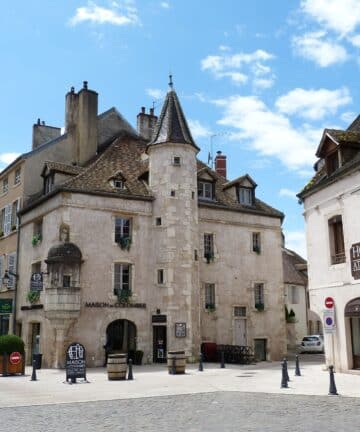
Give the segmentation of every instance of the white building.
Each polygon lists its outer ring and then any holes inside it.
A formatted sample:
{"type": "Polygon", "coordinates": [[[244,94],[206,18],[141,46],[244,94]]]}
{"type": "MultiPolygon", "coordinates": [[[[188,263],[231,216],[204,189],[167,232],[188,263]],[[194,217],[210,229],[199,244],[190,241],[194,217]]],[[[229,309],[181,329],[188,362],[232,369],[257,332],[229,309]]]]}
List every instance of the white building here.
{"type": "Polygon", "coordinates": [[[329,326],[324,324],[326,360],[327,364],[334,364],[337,370],[347,371],[360,368],[360,248],[360,221],[360,119],[359,116],[346,131],[325,129],[316,154],[319,159],[315,165],[316,173],[312,179],[298,195],[303,202],[305,211],[310,301],[311,308],[322,320],[326,311],[329,326]],[[334,313],[335,327],[331,330],[331,313],[325,306],[325,300],[329,296],[335,301],[334,313]]]}

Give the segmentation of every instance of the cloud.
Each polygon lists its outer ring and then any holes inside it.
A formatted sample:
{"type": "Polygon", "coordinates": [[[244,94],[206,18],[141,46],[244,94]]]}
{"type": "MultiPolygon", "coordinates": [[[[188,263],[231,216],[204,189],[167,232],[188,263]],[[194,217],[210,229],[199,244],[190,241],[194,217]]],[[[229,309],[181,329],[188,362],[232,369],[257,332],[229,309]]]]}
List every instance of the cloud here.
{"type": "Polygon", "coordinates": [[[354,121],[357,115],[356,113],[352,112],[344,112],[340,117],[342,121],[349,125],[354,121]]]}
{"type": "Polygon", "coordinates": [[[113,2],[111,8],[106,8],[99,6],[92,2],[89,2],[87,6],[77,8],[74,16],[69,20],[69,24],[73,26],[85,22],[90,22],[94,24],[110,24],[118,26],[132,25],[140,23],[137,13],[137,9],[133,5],[133,1],[128,1],[121,4],[117,2],[113,2]]]}
{"type": "Polygon", "coordinates": [[[335,114],[340,107],[351,103],[352,99],[347,88],[344,87],[336,90],[330,90],[322,88],[315,90],[314,89],[306,90],[301,88],[297,88],[278,98],[275,104],[280,112],[290,114],[296,114],[304,118],[315,120],[323,119],[327,114],[335,114]]]}
{"type": "Polygon", "coordinates": [[[170,8],[170,4],[167,2],[164,1],[160,3],[160,6],[165,9],[169,9],[170,8]]]}
{"type": "Polygon", "coordinates": [[[306,246],[306,240],[305,233],[302,231],[286,231],[285,229],[284,233],[285,237],[285,246],[290,249],[295,251],[296,252],[301,256],[306,259],[307,255],[306,246]]]}
{"type": "Polygon", "coordinates": [[[3,169],[12,162],[19,156],[20,156],[20,153],[0,153],[0,170],[3,169]]]}
{"type": "Polygon", "coordinates": [[[301,3],[301,10],[310,17],[326,28],[335,32],[342,36],[353,32],[360,23],[360,2],[357,0],[303,0],[301,3]]]}
{"type": "Polygon", "coordinates": [[[264,63],[276,58],[270,53],[259,49],[251,53],[240,53],[230,54],[225,51],[230,51],[230,47],[225,46],[218,47],[222,53],[218,55],[209,55],[201,60],[201,69],[205,71],[209,71],[217,78],[229,77],[234,84],[244,84],[248,82],[250,76],[255,76],[253,83],[256,87],[267,88],[271,86],[274,80],[274,76],[271,72],[271,68],[264,63]]]}
{"type": "Polygon", "coordinates": [[[327,67],[334,64],[339,64],[345,62],[349,58],[346,49],[341,45],[329,38],[324,39],[326,36],[326,32],[322,31],[318,31],[316,32],[310,32],[303,35],[293,37],[292,43],[295,53],[309,60],[313,61],[321,67],[327,67]]]}
{"type": "Polygon", "coordinates": [[[308,170],[313,165],[315,150],[322,133],[322,129],[315,129],[309,126],[300,125],[296,129],[287,117],[281,113],[275,111],[271,111],[259,97],[255,96],[245,96],[236,95],[221,99],[212,101],[223,110],[222,118],[217,122],[223,126],[235,128],[236,132],[231,135],[231,139],[245,143],[258,152],[261,156],[278,158],[288,169],[299,171],[308,170]]]}
{"type": "Polygon", "coordinates": [[[285,197],[289,197],[293,199],[297,200],[296,193],[298,192],[285,188],[281,188],[279,192],[279,196],[285,197]]]}
{"type": "Polygon", "coordinates": [[[202,138],[211,136],[212,133],[210,129],[203,125],[197,120],[193,120],[189,119],[188,122],[192,136],[196,139],[198,138],[202,138]]]}
{"type": "Polygon", "coordinates": [[[161,99],[164,98],[165,94],[165,93],[163,90],[155,88],[149,88],[145,90],[147,95],[148,95],[153,98],[157,100],[157,99],[161,99]]]}

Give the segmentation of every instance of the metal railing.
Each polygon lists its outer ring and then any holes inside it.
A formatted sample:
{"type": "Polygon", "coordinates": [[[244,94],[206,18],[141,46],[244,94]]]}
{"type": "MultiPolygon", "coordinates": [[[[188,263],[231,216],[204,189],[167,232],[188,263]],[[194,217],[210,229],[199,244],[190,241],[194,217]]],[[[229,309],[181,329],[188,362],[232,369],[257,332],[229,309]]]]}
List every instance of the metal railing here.
{"type": "Polygon", "coordinates": [[[342,263],[346,262],[345,252],[342,252],[331,256],[331,264],[333,265],[342,263]]]}

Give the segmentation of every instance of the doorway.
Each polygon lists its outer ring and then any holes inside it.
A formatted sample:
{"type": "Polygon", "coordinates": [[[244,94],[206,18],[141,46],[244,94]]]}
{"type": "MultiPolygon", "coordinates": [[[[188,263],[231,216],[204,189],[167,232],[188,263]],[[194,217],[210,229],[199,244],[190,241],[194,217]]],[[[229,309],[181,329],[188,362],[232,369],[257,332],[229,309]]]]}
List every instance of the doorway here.
{"type": "Polygon", "coordinates": [[[35,354],[39,354],[40,352],[40,323],[32,323],[31,326],[31,359],[33,359],[33,355],[35,354]]]}
{"type": "Polygon", "coordinates": [[[166,362],[167,342],[167,330],[166,326],[163,326],[159,325],[157,326],[153,326],[153,362],[156,363],[162,363],[166,362]]]}
{"type": "Polygon", "coordinates": [[[134,323],[128,320],[123,319],[119,319],[114,321],[109,324],[106,330],[106,347],[107,353],[128,353],[136,350],[136,327],[134,323]]]}
{"type": "Polygon", "coordinates": [[[265,339],[254,339],[254,352],[255,360],[258,361],[266,361],[266,356],[267,340],[265,339]]]}
{"type": "Polygon", "coordinates": [[[247,346],[247,342],[246,319],[235,319],[234,322],[234,344],[236,345],[243,346],[247,346]]]}
{"type": "Polygon", "coordinates": [[[351,341],[352,355],[353,365],[353,369],[360,369],[360,298],[356,298],[347,303],[345,307],[345,317],[349,318],[350,328],[351,341]]]}

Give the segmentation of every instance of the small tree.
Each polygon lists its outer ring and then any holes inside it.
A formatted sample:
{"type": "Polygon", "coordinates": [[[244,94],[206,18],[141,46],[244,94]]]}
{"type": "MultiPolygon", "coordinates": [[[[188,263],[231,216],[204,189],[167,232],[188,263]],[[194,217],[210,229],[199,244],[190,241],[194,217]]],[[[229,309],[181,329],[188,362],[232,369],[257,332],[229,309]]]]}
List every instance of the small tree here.
{"type": "Polygon", "coordinates": [[[15,335],[9,334],[10,335],[6,335],[0,336],[0,355],[2,355],[5,353],[9,355],[13,352],[19,352],[20,354],[24,354],[24,344],[23,340],[19,337],[15,335]]]}

